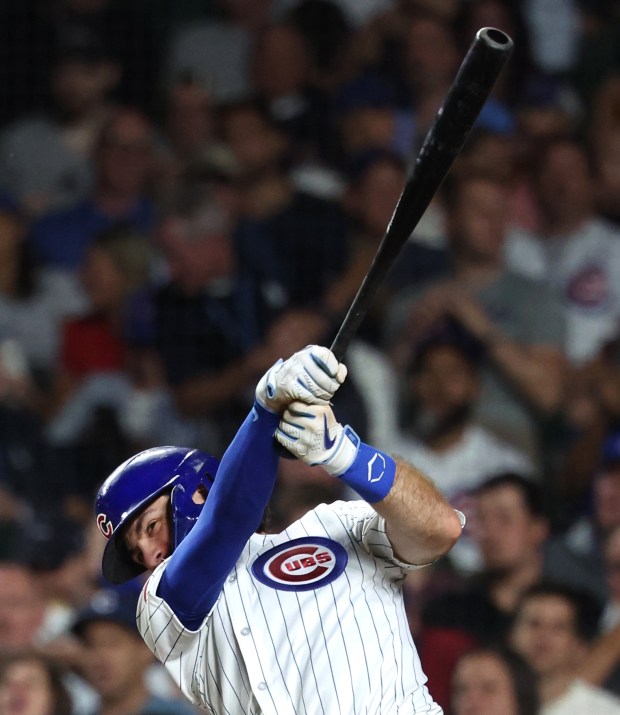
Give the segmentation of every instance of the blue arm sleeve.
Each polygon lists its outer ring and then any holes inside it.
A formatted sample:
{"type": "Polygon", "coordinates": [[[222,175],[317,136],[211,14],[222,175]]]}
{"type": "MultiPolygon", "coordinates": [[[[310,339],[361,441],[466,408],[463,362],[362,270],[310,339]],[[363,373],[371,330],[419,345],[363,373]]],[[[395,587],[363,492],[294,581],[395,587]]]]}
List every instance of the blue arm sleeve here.
{"type": "Polygon", "coordinates": [[[256,403],[226,451],[218,468],[217,475],[195,526],[177,548],[168,562],[158,588],[158,595],[168,603],[183,625],[193,630],[197,628],[216,602],[226,577],[233,568],[247,541],[259,526],[276,480],[278,457],[273,436],[281,415],[271,413],[256,403]]]}

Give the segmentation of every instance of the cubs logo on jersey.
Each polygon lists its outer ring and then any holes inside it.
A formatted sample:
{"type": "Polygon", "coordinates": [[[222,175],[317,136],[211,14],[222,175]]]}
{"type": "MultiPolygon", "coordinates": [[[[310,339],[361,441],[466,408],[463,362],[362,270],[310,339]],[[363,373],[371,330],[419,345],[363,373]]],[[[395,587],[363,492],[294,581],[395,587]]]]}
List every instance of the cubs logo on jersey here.
{"type": "Polygon", "coordinates": [[[259,556],[252,565],[252,573],[258,581],[274,589],[290,591],[302,591],[320,588],[332,582],[342,574],[348,562],[348,556],[344,547],[332,539],[310,536],[292,540],[274,547],[259,556]]]}

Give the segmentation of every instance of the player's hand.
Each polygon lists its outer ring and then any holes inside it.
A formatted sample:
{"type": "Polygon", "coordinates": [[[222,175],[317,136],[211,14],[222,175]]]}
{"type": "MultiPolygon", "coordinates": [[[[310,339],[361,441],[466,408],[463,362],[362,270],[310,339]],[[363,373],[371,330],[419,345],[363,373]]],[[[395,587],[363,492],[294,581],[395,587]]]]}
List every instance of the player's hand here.
{"type": "Polygon", "coordinates": [[[326,347],[311,345],[296,353],[285,361],[279,360],[268,370],[258,383],[256,390],[256,400],[265,408],[275,413],[281,413],[292,401],[299,401],[309,404],[328,404],[335,392],[344,381],[347,373],[347,367],[338,361],[332,352],[326,347]]]}
{"type": "Polygon", "coordinates": [[[275,434],[276,440],[290,452],[308,465],[321,465],[332,475],[339,476],[349,469],[356,457],[360,441],[359,437],[348,425],[343,427],[337,420],[330,405],[310,405],[294,401],[286,408],[275,434]]]}

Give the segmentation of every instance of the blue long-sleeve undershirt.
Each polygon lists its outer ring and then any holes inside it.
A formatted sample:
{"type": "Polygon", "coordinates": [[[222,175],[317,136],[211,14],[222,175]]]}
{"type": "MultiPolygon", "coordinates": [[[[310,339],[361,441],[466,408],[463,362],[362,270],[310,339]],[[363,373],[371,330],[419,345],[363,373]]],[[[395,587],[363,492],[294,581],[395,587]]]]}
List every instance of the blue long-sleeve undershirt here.
{"type": "Polygon", "coordinates": [[[258,529],[275,484],[278,462],[278,456],[273,435],[280,418],[256,403],[227,449],[218,468],[217,475],[195,526],[177,548],[168,563],[158,587],[158,595],[168,603],[183,625],[193,630],[198,628],[215,603],[227,576],[233,568],[249,538],[258,529]]]}

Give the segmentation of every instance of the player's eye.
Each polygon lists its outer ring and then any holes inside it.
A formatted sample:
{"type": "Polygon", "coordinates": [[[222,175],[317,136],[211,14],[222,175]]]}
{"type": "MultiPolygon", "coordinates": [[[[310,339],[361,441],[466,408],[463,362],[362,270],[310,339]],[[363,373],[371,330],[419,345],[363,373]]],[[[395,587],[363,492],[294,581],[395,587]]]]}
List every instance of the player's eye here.
{"type": "Polygon", "coordinates": [[[140,565],[144,565],[143,562],[143,557],[141,549],[136,547],[129,550],[129,555],[131,559],[136,563],[140,565]]]}
{"type": "Polygon", "coordinates": [[[149,522],[146,529],[147,534],[150,535],[153,533],[157,524],[157,520],[152,520],[154,521],[149,522]]]}

